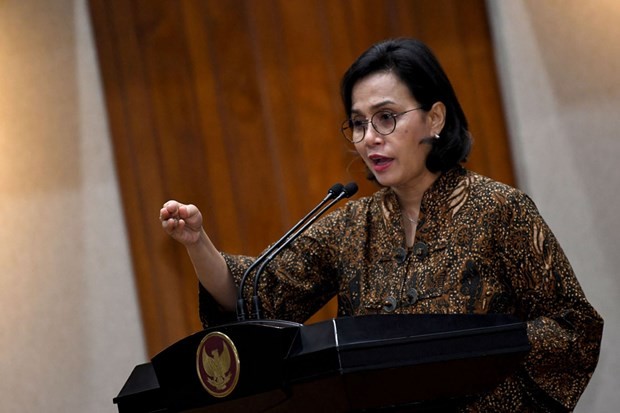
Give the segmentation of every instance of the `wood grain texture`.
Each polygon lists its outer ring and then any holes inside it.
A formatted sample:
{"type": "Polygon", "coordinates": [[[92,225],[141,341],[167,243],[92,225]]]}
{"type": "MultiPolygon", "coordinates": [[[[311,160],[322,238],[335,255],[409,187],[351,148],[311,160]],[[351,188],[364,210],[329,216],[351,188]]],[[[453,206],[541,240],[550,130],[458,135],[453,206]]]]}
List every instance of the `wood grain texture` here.
{"type": "MultiPolygon", "coordinates": [[[[376,41],[390,37],[413,36],[430,44],[450,77],[468,117],[475,143],[468,167],[511,185],[514,181],[484,1],[362,0],[89,0],[125,214],[149,353],[153,354],[200,328],[197,312],[197,282],[184,248],[166,237],[157,218],[162,203],[171,198],[199,205],[205,217],[205,228],[221,251],[254,255],[274,241],[318,202],[333,183],[355,181],[361,186],[360,195],[371,193],[376,188],[365,180],[365,169],[338,131],[344,116],[339,94],[340,77],[356,56],[376,41]]],[[[334,302],[312,320],[332,316],[334,302]]]]}

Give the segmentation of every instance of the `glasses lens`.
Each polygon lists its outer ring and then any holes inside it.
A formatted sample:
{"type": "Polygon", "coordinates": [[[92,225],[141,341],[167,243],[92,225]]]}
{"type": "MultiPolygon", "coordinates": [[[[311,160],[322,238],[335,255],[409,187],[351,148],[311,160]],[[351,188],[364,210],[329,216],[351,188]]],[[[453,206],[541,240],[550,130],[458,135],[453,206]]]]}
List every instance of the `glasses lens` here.
{"type": "Polygon", "coordinates": [[[394,130],[396,125],[395,115],[390,112],[385,111],[381,111],[374,114],[372,118],[372,123],[376,131],[383,135],[391,134],[394,130]]]}
{"type": "Polygon", "coordinates": [[[351,119],[344,122],[341,128],[342,133],[346,139],[354,143],[356,143],[362,140],[365,133],[366,123],[362,120],[351,119]]]}
{"type": "Polygon", "coordinates": [[[341,131],[343,135],[347,140],[352,141],[353,141],[353,137],[351,121],[349,120],[345,120],[347,121],[344,121],[341,127],[341,131]]]}

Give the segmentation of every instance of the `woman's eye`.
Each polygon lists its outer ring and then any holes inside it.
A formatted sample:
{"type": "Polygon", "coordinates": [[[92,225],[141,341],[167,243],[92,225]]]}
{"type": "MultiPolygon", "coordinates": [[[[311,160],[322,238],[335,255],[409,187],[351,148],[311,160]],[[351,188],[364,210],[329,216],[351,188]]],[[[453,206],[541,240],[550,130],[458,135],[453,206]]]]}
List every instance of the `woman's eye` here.
{"type": "Polygon", "coordinates": [[[379,118],[377,119],[381,122],[391,121],[393,119],[394,115],[390,112],[380,112],[377,117],[379,118]]]}
{"type": "Polygon", "coordinates": [[[355,129],[359,129],[364,127],[366,123],[365,120],[361,119],[352,119],[350,122],[350,124],[351,128],[355,129]]]}

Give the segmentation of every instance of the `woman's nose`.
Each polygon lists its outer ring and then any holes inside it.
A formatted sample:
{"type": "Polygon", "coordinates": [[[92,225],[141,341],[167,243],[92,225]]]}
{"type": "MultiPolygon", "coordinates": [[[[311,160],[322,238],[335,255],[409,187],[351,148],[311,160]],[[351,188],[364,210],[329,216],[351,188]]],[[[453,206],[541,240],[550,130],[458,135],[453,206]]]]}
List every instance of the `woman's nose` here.
{"type": "Polygon", "coordinates": [[[384,135],[382,135],[376,131],[372,124],[369,123],[363,139],[363,143],[370,145],[375,145],[379,143],[382,143],[384,139],[384,135]]]}

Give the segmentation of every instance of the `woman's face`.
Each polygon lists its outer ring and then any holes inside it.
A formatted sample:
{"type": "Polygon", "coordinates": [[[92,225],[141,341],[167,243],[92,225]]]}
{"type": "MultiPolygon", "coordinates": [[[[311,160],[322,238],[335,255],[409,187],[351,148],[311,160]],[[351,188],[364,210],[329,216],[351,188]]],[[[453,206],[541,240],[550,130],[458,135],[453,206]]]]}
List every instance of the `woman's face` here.
{"type": "MultiPolygon", "coordinates": [[[[396,190],[417,187],[435,179],[436,175],[430,172],[426,167],[425,161],[431,149],[432,136],[441,130],[433,130],[433,123],[428,113],[422,110],[414,110],[397,117],[395,130],[390,135],[381,135],[369,124],[362,140],[355,144],[355,148],[381,185],[391,187],[396,190]]],[[[421,106],[410,93],[406,85],[395,75],[389,72],[377,72],[359,80],[352,89],[352,119],[360,118],[368,121],[377,111],[386,111],[396,114],[421,106]]]]}

